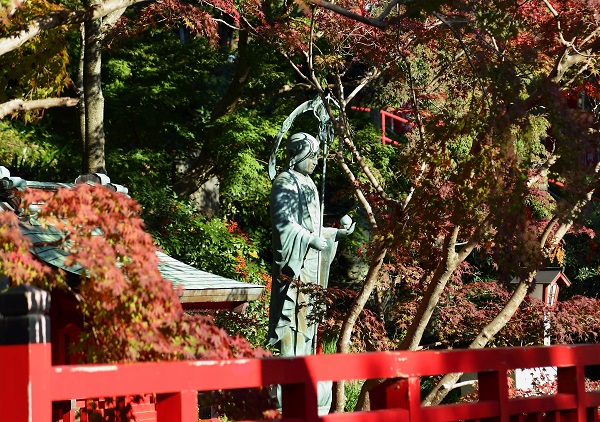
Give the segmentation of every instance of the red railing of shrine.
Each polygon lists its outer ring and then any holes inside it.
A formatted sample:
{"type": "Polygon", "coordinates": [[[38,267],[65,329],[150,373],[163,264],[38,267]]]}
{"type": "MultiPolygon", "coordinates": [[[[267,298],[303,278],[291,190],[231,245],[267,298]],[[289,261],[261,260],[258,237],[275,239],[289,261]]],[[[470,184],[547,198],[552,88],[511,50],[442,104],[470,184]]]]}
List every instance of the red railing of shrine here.
{"type": "MultiPolygon", "coordinates": [[[[48,293],[31,286],[19,286],[0,295],[0,422],[55,422],[58,417],[52,415],[53,404],[85,402],[81,399],[137,395],[152,397],[152,416],[148,420],[160,422],[196,422],[198,418],[198,392],[258,387],[282,384],[282,412],[284,421],[336,422],[405,421],[473,421],[477,420],[510,421],[597,421],[600,392],[586,391],[584,374],[587,367],[600,365],[600,345],[590,345],[462,350],[320,355],[294,358],[179,361],[121,364],[53,366],[47,311],[50,301],[48,293]],[[333,414],[319,417],[317,410],[316,384],[320,381],[362,380],[366,379],[388,379],[370,395],[371,411],[333,414]],[[478,402],[421,407],[420,381],[422,377],[444,374],[454,372],[476,373],[478,378],[478,402]],[[557,367],[557,393],[552,395],[514,399],[509,397],[509,373],[518,368],[532,368],[557,367]]],[[[74,416],[71,410],[57,420],[72,421],[74,416]]]]}
{"type": "MultiPolygon", "coordinates": [[[[387,131],[391,130],[397,133],[410,131],[413,125],[406,117],[412,111],[408,109],[402,109],[387,111],[383,109],[379,111],[381,132],[381,141],[382,145],[389,144],[396,146],[400,144],[399,143],[387,136],[387,131]]],[[[351,110],[370,113],[372,108],[357,106],[351,106],[351,110]]]]}
{"type": "Polygon", "coordinates": [[[398,113],[402,114],[408,112],[408,110],[398,111],[391,113],[384,110],[380,110],[381,126],[381,138],[382,144],[398,145],[398,142],[395,141],[387,136],[387,129],[389,128],[396,132],[405,132],[409,131],[412,124],[405,118],[397,114],[398,113]]]}
{"type": "Polygon", "coordinates": [[[10,422],[51,422],[51,402],[79,398],[156,393],[156,421],[161,422],[197,422],[197,391],[244,388],[282,384],[283,418],[288,421],[379,421],[402,420],[411,421],[508,420],[597,421],[600,392],[585,391],[584,372],[585,366],[600,365],[600,345],[591,345],[439,351],[393,352],[337,355],[322,355],[293,358],[247,359],[216,361],[205,360],[125,364],[51,366],[50,343],[0,346],[0,378],[3,387],[0,396],[0,420],[10,422]],[[332,414],[321,417],[317,416],[316,382],[322,380],[355,380],[373,378],[393,379],[371,397],[373,411],[332,414]],[[427,407],[420,406],[420,377],[450,372],[477,372],[479,382],[479,401],[475,402],[427,407]],[[507,372],[515,368],[556,366],[558,374],[558,392],[550,396],[509,399],[507,372]]]}

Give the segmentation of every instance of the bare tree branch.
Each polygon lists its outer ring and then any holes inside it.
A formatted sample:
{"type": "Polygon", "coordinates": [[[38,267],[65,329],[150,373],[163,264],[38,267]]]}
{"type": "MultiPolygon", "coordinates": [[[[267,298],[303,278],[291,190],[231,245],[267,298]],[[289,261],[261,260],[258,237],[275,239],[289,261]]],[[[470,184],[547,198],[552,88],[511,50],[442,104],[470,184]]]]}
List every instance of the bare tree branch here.
{"type": "Polygon", "coordinates": [[[49,98],[45,99],[24,101],[25,100],[17,99],[11,100],[0,105],[0,119],[18,111],[27,111],[37,109],[46,109],[56,107],[70,107],[78,105],[78,99],[69,97],[61,97],[59,98],[49,98]]]}
{"type": "Polygon", "coordinates": [[[356,88],[347,96],[346,100],[346,104],[350,102],[363,88],[373,80],[377,78],[381,73],[379,69],[374,67],[363,77],[356,88]]]}
{"type": "Polygon", "coordinates": [[[0,56],[17,49],[37,35],[46,30],[63,25],[78,24],[90,20],[96,20],[116,11],[147,0],[107,0],[106,2],[85,9],[75,10],[63,10],[46,14],[32,19],[23,29],[15,31],[0,39],[0,56]]]}
{"type": "MultiPolygon", "coordinates": [[[[371,18],[360,15],[349,10],[327,1],[321,0],[309,0],[310,4],[332,11],[338,14],[352,19],[365,24],[382,29],[385,29],[390,23],[381,20],[381,16],[377,18],[371,18]]],[[[397,0],[396,0],[391,3],[397,3],[397,0]]]]}
{"type": "Polygon", "coordinates": [[[125,12],[126,8],[121,8],[110,13],[105,16],[102,20],[102,24],[100,30],[103,39],[107,34],[114,26],[120,18],[124,12],[125,12]]]}

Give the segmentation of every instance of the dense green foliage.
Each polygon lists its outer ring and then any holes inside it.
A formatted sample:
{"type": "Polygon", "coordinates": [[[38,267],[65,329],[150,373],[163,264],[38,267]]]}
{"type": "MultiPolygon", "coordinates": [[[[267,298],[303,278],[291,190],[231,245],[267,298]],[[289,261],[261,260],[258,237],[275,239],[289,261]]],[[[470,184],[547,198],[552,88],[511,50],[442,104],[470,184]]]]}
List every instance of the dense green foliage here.
{"type": "Polygon", "coordinates": [[[38,125],[25,125],[18,121],[7,122],[3,120],[0,124],[0,162],[14,174],[27,180],[35,180],[62,181],[71,182],[77,174],[81,157],[73,156],[72,147],[68,141],[55,134],[51,125],[47,127],[46,122],[38,125]]]}
{"type": "Polygon", "coordinates": [[[106,131],[109,142],[115,138],[114,144],[122,148],[160,149],[170,153],[180,152],[196,146],[201,142],[197,136],[210,117],[211,110],[225,86],[227,70],[231,65],[226,62],[226,52],[215,50],[202,38],[195,38],[182,43],[174,31],[151,29],[134,38],[115,40],[104,56],[103,88],[106,99],[106,131]],[[216,67],[224,70],[222,74],[213,72],[216,67]]]}

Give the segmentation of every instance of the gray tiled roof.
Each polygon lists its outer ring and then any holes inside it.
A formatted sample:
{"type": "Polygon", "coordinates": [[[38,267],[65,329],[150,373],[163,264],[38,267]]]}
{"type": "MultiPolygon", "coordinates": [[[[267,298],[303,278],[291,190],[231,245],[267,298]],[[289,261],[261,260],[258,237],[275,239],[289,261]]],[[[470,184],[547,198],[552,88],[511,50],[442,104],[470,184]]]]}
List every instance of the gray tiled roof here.
{"type": "Polygon", "coordinates": [[[26,186],[30,188],[37,189],[52,190],[56,190],[59,188],[69,188],[69,189],[75,186],[74,184],[64,183],[47,182],[31,181],[26,181],[26,186]]]}
{"type": "MultiPolygon", "coordinates": [[[[547,268],[542,268],[537,271],[535,277],[535,282],[541,284],[549,284],[556,283],[560,282],[564,284],[568,287],[571,285],[571,282],[563,272],[563,269],[560,267],[545,267],[547,268]]],[[[511,283],[518,283],[521,281],[519,277],[514,277],[511,281],[511,283]]]]}
{"type": "MultiPolygon", "coordinates": [[[[263,292],[264,286],[237,281],[200,270],[175,259],[159,251],[156,251],[159,261],[159,270],[164,278],[172,282],[175,287],[181,286],[180,299],[182,303],[229,302],[244,302],[258,299],[263,292]]],[[[23,233],[30,238],[33,244],[32,252],[42,261],[71,273],[79,275],[83,269],[80,265],[68,267],[64,264],[69,252],[58,245],[62,237],[62,233],[54,227],[43,227],[34,217],[21,223],[20,227],[23,233]]],[[[27,181],[27,188],[55,190],[60,187],[73,188],[74,184],[27,181]]]]}
{"type": "Polygon", "coordinates": [[[65,266],[65,260],[69,253],[64,249],[58,247],[54,244],[60,241],[62,237],[62,233],[53,227],[42,227],[33,217],[27,222],[21,222],[20,227],[22,232],[31,240],[33,245],[32,252],[41,260],[53,266],[60,268],[70,273],[81,274],[82,267],[78,265],[71,267],[65,266]]]}
{"type": "Polygon", "coordinates": [[[264,287],[259,285],[255,285],[226,278],[194,268],[167,255],[159,251],[156,252],[159,258],[159,269],[162,275],[176,286],[182,285],[183,289],[180,299],[182,303],[209,302],[246,301],[258,299],[262,293],[264,287]]]}
{"type": "MultiPolygon", "coordinates": [[[[264,288],[263,286],[237,281],[200,270],[175,259],[160,251],[156,251],[159,261],[158,267],[163,277],[172,282],[175,287],[181,286],[180,299],[182,303],[213,302],[232,302],[256,300],[260,297],[264,288]]],[[[68,255],[69,251],[52,244],[61,240],[61,233],[53,227],[44,228],[33,219],[32,223],[21,223],[21,229],[24,234],[31,239],[34,246],[31,251],[42,261],[71,273],[79,275],[82,270],[82,266],[66,267],[65,260],[68,255]]]]}

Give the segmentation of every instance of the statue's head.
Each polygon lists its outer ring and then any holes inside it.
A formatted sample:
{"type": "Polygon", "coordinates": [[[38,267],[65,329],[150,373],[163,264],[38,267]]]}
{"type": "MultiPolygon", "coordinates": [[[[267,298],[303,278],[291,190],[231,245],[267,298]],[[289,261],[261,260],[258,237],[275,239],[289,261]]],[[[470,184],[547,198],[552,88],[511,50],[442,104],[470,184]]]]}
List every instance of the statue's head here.
{"type": "Polygon", "coordinates": [[[318,154],[320,145],[318,140],[310,134],[301,132],[291,135],[287,142],[288,168],[293,168],[299,170],[303,173],[309,174],[313,171],[316,164],[316,158],[318,154]],[[298,166],[305,167],[307,168],[299,169],[298,166]],[[311,162],[307,166],[307,160],[311,162]]]}

